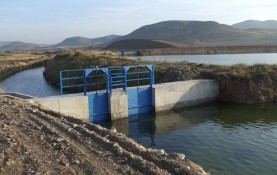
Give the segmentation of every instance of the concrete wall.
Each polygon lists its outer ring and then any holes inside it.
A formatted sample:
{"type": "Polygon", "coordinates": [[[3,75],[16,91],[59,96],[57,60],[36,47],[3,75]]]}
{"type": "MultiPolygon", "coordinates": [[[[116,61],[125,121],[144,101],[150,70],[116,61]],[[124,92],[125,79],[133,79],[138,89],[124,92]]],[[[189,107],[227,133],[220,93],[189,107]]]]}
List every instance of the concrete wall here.
{"type": "Polygon", "coordinates": [[[152,91],[153,97],[152,101],[155,112],[159,112],[168,110],[176,108],[185,107],[199,104],[215,100],[219,97],[219,83],[215,80],[190,80],[188,81],[172,82],[168,83],[158,84],[153,87],[152,91]]]}
{"type": "Polygon", "coordinates": [[[64,113],[62,114],[73,116],[77,118],[85,121],[89,121],[89,112],[88,101],[88,97],[80,94],[73,95],[55,96],[39,98],[35,98],[27,101],[34,101],[40,104],[44,107],[52,110],[57,112],[64,113]]]}
{"type": "Polygon", "coordinates": [[[122,118],[127,118],[128,116],[128,97],[126,93],[122,91],[115,91],[117,92],[113,92],[112,95],[109,96],[109,109],[111,120],[114,120],[122,118]]]}

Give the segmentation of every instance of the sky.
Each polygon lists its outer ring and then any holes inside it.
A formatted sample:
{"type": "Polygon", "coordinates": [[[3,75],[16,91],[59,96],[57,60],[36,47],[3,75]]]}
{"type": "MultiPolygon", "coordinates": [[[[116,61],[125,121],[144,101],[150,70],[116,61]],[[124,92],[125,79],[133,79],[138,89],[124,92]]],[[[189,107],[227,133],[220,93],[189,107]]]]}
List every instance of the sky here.
{"type": "Polygon", "coordinates": [[[168,20],[186,20],[209,21],[216,21],[220,23],[229,25],[250,19],[261,20],[277,20],[277,0],[0,0],[0,41],[21,41],[30,43],[45,44],[55,44],[69,37],[78,36],[92,38],[104,36],[112,34],[125,35],[142,26],[168,20]]]}

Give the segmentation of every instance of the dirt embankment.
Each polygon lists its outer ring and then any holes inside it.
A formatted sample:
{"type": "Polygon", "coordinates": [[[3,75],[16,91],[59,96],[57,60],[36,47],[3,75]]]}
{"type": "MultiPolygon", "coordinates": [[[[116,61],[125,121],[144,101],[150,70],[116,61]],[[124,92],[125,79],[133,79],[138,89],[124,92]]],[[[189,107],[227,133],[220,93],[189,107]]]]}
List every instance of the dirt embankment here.
{"type": "Polygon", "coordinates": [[[207,68],[195,66],[194,67],[188,66],[182,66],[169,68],[164,75],[162,81],[167,82],[180,81],[194,79],[217,79],[219,83],[220,92],[219,101],[239,103],[249,104],[258,103],[266,103],[277,102],[277,71],[275,70],[276,66],[262,65],[247,66],[241,65],[234,65],[236,66],[211,67],[207,68]]]}
{"type": "Polygon", "coordinates": [[[262,75],[254,77],[248,78],[226,78],[220,79],[219,84],[220,82],[220,95],[219,97],[220,101],[251,104],[256,103],[262,103],[277,102],[277,75],[275,74],[265,74],[267,75],[262,75]]]}
{"type": "Polygon", "coordinates": [[[124,135],[101,127],[93,124],[85,123],[77,119],[44,109],[34,104],[29,103],[0,96],[0,170],[0,174],[76,174],[200,174],[206,174],[201,168],[190,161],[181,154],[168,154],[162,150],[147,149],[128,138],[124,135]]]}

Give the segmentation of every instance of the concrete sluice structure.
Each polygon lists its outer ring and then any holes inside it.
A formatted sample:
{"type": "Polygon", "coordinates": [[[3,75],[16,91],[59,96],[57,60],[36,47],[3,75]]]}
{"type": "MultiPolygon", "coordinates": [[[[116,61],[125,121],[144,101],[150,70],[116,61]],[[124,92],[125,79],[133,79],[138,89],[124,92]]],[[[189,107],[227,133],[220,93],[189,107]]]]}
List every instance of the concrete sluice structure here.
{"type": "MultiPolygon", "coordinates": [[[[167,83],[153,85],[151,89],[152,93],[152,112],[158,113],[174,109],[197,105],[209,102],[214,101],[218,98],[219,94],[219,83],[215,80],[191,80],[187,81],[183,81],[167,83]]],[[[82,94],[74,94],[59,96],[53,96],[49,97],[28,99],[30,101],[36,102],[40,104],[44,107],[64,114],[73,116],[86,121],[91,121],[89,112],[90,108],[89,100],[89,94],[95,94],[93,91],[86,96],[82,94]]],[[[110,120],[114,120],[128,117],[128,93],[126,93],[120,89],[116,89],[109,96],[108,104],[110,120]]],[[[136,87],[132,87],[129,89],[135,90],[138,88],[136,87]]]]}

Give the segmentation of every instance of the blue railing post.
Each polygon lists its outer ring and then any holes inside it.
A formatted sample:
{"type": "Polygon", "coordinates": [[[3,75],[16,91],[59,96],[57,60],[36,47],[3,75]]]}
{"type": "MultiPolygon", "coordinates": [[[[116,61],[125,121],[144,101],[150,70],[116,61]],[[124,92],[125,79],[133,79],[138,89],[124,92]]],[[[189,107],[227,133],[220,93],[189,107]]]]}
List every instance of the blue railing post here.
{"type": "Polygon", "coordinates": [[[154,65],[150,66],[152,67],[151,74],[151,88],[153,84],[154,86],[155,80],[154,67],[154,65]]]}
{"type": "Polygon", "coordinates": [[[83,74],[83,86],[84,94],[86,97],[87,93],[87,87],[86,74],[86,69],[84,69],[83,74]]]}
{"type": "Polygon", "coordinates": [[[109,79],[109,92],[112,96],[112,81],[111,70],[109,68],[109,75],[108,73],[109,79]]]}
{"type": "Polygon", "coordinates": [[[60,95],[63,95],[63,82],[62,71],[60,71],[60,95]]]}
{"type": "Polygon", "coordinates": [[[126,94],[127,86],[127,72],[125,67],[123,67],[123,74],[124,78],[123,76],[123,82],[124,84],[123,89],[125,92],[126,94]]]}

